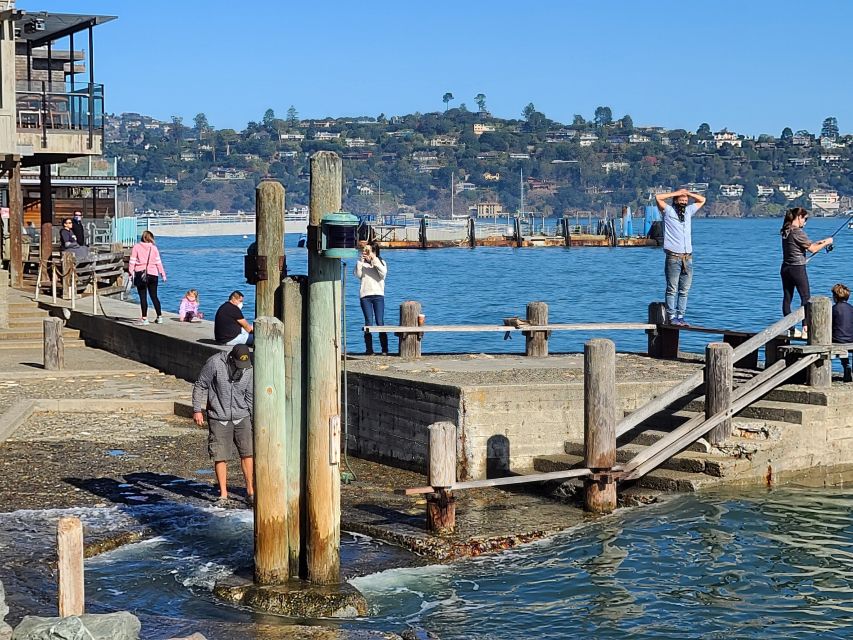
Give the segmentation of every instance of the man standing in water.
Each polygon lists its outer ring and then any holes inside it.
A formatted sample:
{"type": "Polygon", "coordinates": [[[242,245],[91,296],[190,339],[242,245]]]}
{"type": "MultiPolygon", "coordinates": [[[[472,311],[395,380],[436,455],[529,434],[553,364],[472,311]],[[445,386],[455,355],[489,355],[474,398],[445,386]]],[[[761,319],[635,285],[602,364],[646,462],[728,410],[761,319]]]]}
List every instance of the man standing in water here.
{"type": "Polygon", "coordinates": [[[230,352],[223,351],[210,357],[203,367],[193,388],[193,418],[197,425],[204,426],[203,410],[207,410],[209,434],[208,443],[209,453],[214,463],[214,469],[219,491],[219,505],[226,505],[228,500],[227,479],[227,462],[233,459],[233,452],[235,445],[239,456],[247,490],[246,503],[252,507],[254,503],[253,463],[253,375],[252,362],[248,346],[240,344],[233,347],[230,352]]]}
{"type": "Polygon", "coordinates": [[[686,310],[688,293],[692,282],[693,267],[692,262],[692,216],[707,202],[703,196],[681,189],[671,193],[656,194],[656,201],[663,218],[666,286],[665,301],[669,322],[676,326],[689,326],[684,318],[686,310]],[[665,201],[672,198],[671,205],[665,201]]]}

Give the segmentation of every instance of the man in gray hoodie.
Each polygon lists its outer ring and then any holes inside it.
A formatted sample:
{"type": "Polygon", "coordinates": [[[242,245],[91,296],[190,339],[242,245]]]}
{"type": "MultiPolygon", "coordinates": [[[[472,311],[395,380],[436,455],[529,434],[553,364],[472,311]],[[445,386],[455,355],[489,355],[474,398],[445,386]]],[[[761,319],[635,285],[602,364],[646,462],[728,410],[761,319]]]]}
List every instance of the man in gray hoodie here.
{"type": "Polygon", "coordinates": [[[197,425],[204,426],[203,410],[207,409],[209,434],[208,441],[209,454],[214,462],[214,470],[219,489],[219,502],[223,503],[228,500],[227,480],[227,462],[234,459],[233,451],[236,446],[246,484],[247,497],[246,501],[249,506],[254,505],[253,456],[253,374],[251,355],[247,345],[240,344],[233,347],[230,352],[221,352],[210,357],[203,367],[193,388],[193,418],[197,425]]]}

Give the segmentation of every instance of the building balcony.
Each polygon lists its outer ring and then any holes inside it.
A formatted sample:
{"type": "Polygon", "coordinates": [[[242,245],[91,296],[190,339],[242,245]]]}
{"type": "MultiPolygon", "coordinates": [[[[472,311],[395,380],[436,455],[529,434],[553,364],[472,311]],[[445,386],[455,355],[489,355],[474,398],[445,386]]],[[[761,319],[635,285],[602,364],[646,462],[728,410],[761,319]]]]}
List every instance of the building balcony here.
{"type": "Polygon", "coordinates": [[[104,90],[101,84],[88,83],[71,87],[67,85],[61,86],[45,81],[35,81],[19,80],[16,84],[17,137],[19,147],[31,148],[33,154],[86,155],[100,155],[102,151],[104,120],[104,90]]]}

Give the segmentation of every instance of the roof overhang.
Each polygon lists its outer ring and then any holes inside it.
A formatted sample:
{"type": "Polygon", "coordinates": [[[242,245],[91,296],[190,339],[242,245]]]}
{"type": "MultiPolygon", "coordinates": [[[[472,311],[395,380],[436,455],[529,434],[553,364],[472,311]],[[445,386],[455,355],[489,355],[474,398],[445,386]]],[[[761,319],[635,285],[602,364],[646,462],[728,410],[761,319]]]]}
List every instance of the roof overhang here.
{"type": "Polygon", "coordinates": [[[95,26],[114,20],[116,16],[70,14],[58,13],[17,11],[15,15],[15,27],[21,31],[15,38],[19,41],[27,41],[31,47],[36,48],[95,26]]]}

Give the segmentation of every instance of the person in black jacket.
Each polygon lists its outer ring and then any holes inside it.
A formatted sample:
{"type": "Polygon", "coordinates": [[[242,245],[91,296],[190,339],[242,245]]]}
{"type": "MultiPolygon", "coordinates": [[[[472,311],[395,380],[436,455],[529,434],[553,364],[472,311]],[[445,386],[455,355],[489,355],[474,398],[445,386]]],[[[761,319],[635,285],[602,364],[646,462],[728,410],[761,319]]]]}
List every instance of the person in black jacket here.
{"type": "MultiPolygon", "coordinates": [[[[839,283],[832,288],[833,298],[835,303],[832,310],[832,342],[840,344],[853,344],[853,307],[848,302],[851,290],[843,284],[839,283]]],[[[853,382],[853,373],[851,369],[851,361],[853,354],[849,353],[840,357],[843,371],[843,382],[853,382]]]]}
{"type": "Polygon", "coordinates": [[[75,211],[72,221],[72,230],[77,241],[77,244],[82,247],[87,246],[85,239],[85,232],[82,221],[82,213],[79,211],[75,211]]]}
{"type": "Polygon", "coordinates": [[[60,251],[69,251],[81,247],[74,232],[73,231],[73,222],[71,218],[65,218],[62,222],[62,227],[59,234],[60,246],[60,251]]]}

